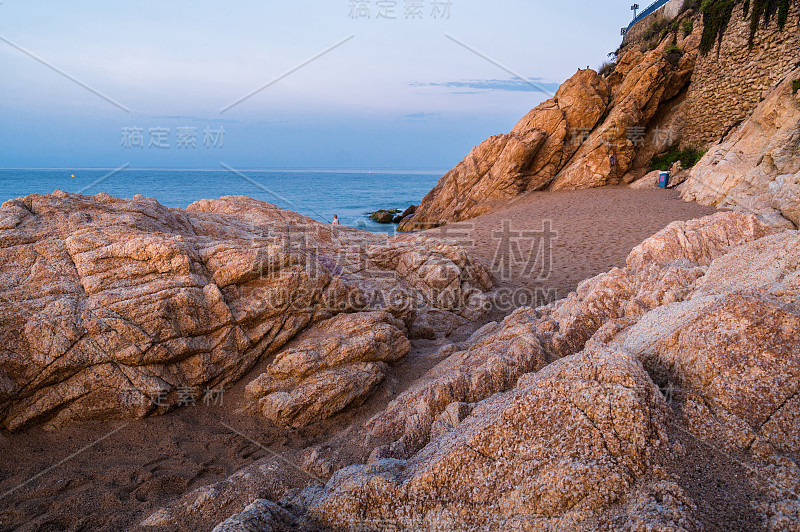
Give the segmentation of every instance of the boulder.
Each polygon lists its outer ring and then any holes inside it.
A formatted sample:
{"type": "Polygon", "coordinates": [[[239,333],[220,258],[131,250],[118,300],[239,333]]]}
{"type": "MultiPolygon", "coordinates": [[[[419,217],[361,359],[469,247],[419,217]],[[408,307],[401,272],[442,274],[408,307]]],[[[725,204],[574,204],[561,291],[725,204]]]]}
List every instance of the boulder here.
{"type": "Polygon", "coordinates": [[[382,211],[377,211],[369,215],[370,219],[378,223],[383,224],[388,224],[392,223],[395,216],[395,214],[393,211],[389,211],[381,210],[382,211]]]}
{"type": "Polygon", "coordinates": [[[246,400],[258,411],[275,424],[298,428],[328,417],[355,403],[363,401],[384,378],[386,363],[397,362],[409,352],[410,344],[404,332],[405,324],[387,312],[342,314],[325,321],[298,337],[291,347],[281,352],[262,374],[246,386],[246,400]]]}
{"type": "Polygon", "coordinates": [[[160,527],[168,529],[201,529],[197,526],[193,527],[189,523],[212,523],[202,529],[211,530],[215,522],[225,530],[237,531],[268,530],[270,526],[279,531],[294,530],[295,518],[272,501],[281,501],[290,485],[297,481],[298,473],[302,473],[301,485],[306,486],[308,480],[317,480],[320,484],[324,483],[306,465],[301,454],[288,451],[252,462],[221,481],[201,486],[186,493],[166,506],[153,511],[138,524],[142,527],[160,527]],[[292,465],[287,469],[287,463],[292,465]]]}
{"type": "Polygon", "coordinates": [[[414,205],[411,205],[404,211],[400,214],[401,219],[414,215],[418,207],[414,205]]]}
{"type": "Polygon", "coordinates": [[[656,170],[647,174],[641,178],[631,184],[630,187],[636,189],[642,189],[657,188],[659,179],[660,171],[656,170]]]}
{"type": "Polygon", "coordinates": [[[770,188],[770,192],[775,191],[772,200],[772,207],[784,218],[790,221],[796,227],[800,228],[800,171],[797,174],[781,175],[777,177],[770,188]]]}
{"type": "Polygon", "coordinates": [[[249,505],[240,513],[229,518],[215,527],[211,532],[277,532],[295,524],[294,519],[288,512],[276,504],[264,499],[258,499],[249,505]]]}
{"type": "Polygon", "coordinates": [[[491,331],[483,329],[484,337],[472,336],[468,350],[452,354],[390,403],[386,409],[367,423],[367,446],[373,447],[382,442],[386,444],[375,448],[372,454],[374,458],[407,458],[427,444],[434,422],[452,403],[474,403],[511,388],[522,375],[545,367],[552,359],[545,351],[536,335],[536,323],[531,318],[531,309],[521,309],[504,320],[502,324],[496,324],[491,331]]]}
{"type": "Polygon", "coordinates": [[[800,293],[800,239],[795,231],[765,237],[742,246],[712,261],[706,274],[697,282],[693,291],[683,300],[652,310],[616,341],[617,345],[639,355],[661,386],[671,386],[685,398],[684,412],[696,434],[738,451],[764,444],[781,452],[796,453],[800,450],[800,401],[797,396],[800,377],[800,309],[797,304],[800,293]]]}
{"type": "Polygon", "coordinates": [[[479,403],[455,430],[444,433],[410,460],[384,460],[340,470],[314,498],[308,513],[314,520],[336,530],[354,526],[426,530],[496,530],[545,529],[558,525],[565,526],[589,519],[619,500],[648,472],[651,454],[667,442],[665,423],[668,412],[662,395],[633,355],[607,348],[595,348],[555,363],[540,371],[521,378],[513,390],[479,403]]]}
{"type": "MultiPolygon", "coordinates": [[[[412,286],[415,294],[421,299],[417,307],[430,307],[450,312],[475,322],[488,312],[488,298],[485,293],[494,285],[488,268],[480,261],[470,258],[460,246],[450,241],[442,241],[415,235],[405,235],[390,240],[383,245],[377,244],[365,248],[365,253],[369,263],[383,270],[392,272],[403,281],[402,286],[412,286]]],[[[390,291],[389,295],[402,300],[402,292],[390,291]]]]}
{"type": "Polygon", "coordinates": [[[671,189],[676,188],[687,180],[690,174],[688,170],[682,170],[677,173],[670,175],[669,186],[667,187],[671,189]]]}

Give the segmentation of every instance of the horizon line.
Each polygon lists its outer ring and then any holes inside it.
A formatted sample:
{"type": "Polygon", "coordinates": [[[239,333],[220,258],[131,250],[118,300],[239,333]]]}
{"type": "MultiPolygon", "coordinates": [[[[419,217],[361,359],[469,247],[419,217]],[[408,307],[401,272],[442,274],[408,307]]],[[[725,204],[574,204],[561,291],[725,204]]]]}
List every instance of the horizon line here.
{"type": "MultiPolygon", "coordinates": [[[[303,171],[332,172],[378,172],[382,171],[446,173],[451,168],[422,167],[330,167],[321,166],[317,167],[241,167],[240,170],[253,171],[280,171],[299,172],[303,171]]],[[[225,172],[227,170],[211,167],[127,167],[126,171],[134,170],[181,171],[225,172]]],[[[99,167],[0,167],[0,171],[17,170],[56,170],[60,171],[93,170],[109,170],[115,168],[111,167],[97,166],[99,167]]]]}

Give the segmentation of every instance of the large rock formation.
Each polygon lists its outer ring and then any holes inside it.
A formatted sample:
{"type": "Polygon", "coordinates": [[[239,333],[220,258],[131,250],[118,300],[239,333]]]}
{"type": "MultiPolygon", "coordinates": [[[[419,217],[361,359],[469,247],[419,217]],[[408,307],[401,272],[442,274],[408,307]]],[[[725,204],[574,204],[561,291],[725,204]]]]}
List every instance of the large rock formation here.
{"type": "Polygon", "coordinates": [[[541,104],[520,120],[510,133],[489,138],[476,148],[457,166],[442,178],[437,185],[423,200],[411,221],[404,221],[400,226],[401,230],[434,226],[441,222],[468,219],[488,211],[496,200],[512,198],[528,190],[540,190],[548,186],[557,172],[576,150],[578,145],[571,136],[577,131],[591,131],[606,111],[610,97],[609,84],[592,70],[582,70],[560,87],[555,97],[541,104]]]}
{"type": "Polygon", "coordinates": [[[288,512],[276,504],[264,499],[258,499],[252,503],[240,513],[231,517],[214,528],[212,532],[277,532],[291,526],[294,520],[288,512]]]}
{"type": "Polygon", "coordinates": [[[689,298],[655,309],[612,343],[637,354],[660,385],[672,384],[685,399],[685,414],[695,432],[709,439],[718,439],[727,446],[740,450],[767,446],[783,452],[796,454],[800,449],[800,399],[800,318],[798,294],[800,287],[800,241],[796,232],[790,231],[766,237],[740,247],[712,262],[707,272],[697,283],[689,298]]]}
{"type": "Polygon", "coordinates": [[[368,423],[367,444],[371,446],[383,442],[387,444],[375,448],[372,454],[376,457],[407,458],[426,444],[435,424],[447,421],[440,417],[446,413],[448,418],[459,412],[446,412],[454,404],[462,405],[459,411],[468,411],[469,405],[511,388],[521,375],[541,369],[556,358],[546,352],[537,335],[537,323],[530,318],[532,310],[519,310],[507,318],[501,325],[493,323],[476,332],[469,341],[470,349],[452,354],[396,399],[380,414],[368,423]]]}
{"type": "Polygon", "coordinates": [[[720,143],[712,147],[702,160],[694,167],[688,179],[680,188],[684,199],[708,205],[715,205],[751,213],[773,225],[793,228],[800,226],[800,121],[800,93],[794,88],[795,80],[800,79],[799,67],[773,90],[756,108],[752,116],[720,143]]]}
{"type": "Polygon", "coordinates": [[[640,141],[637,128],[644,132],[661,107],[674,98],[688,85],[693,71],[699,42],[697,36],[691,36],[682,42],[682,53],[676,62],[668,52],[667,40],[663,42],[656,50],[643,54],[636,50],[629,50],[620,57],[614,73],[609,78],[613,96],[609,111],[603,122],[594,129],[569,162],[557,175],[550,189],[555,190],[589,188],[618,183],[632,167],[640,141]],[[612,154],[616,164],[611,164],[612,154]]]}
{"type": "Polygon", "coordinates": [[[512,198],[528,191],[590,188],[619,183],[632,167],[647,126],[657,118],[657,113],[670,103],[689,83],[697,54],[699,35],[692,35],[680,40],[682,52],[677,59],[667,50],[672,43],[665,40],[656,49],[645,53],[631,49],[621,56],[615,72],[607,80],[592,70],[581,70],[563,84],[554,96],[528,113],[509,134],[491,137],[473,150],[462,162],[444,176],[423,200],[414,217],[401,223],[400,230],[409,231],[472,218],[488,211],[500,200],[512,198]]]}
{"type": "Polygon", "coordinates": [[[305,217],[242,196],[196,202],[186,210],[165,208],[150,198],[123,200],[100,194],[91,198],[59,192],[7,201],[0,210],[0,393],[0,426],[12,430],[40,421],[55,426],[74,420],[129,418],[164,412],[170,407],[202,400],[204,394],[239,379],[259,361],[274,354],[303,329],[343,313],[380,311],[380,320],[390,328],[389,337],[375,332],[373,355],[362,349],[350,362],[374,360],[374,365],[350,366],[345,381],[354,387],[350,398],[325,411],[331,413],[368,393],[381,374],[379,361],[392,362],[407,352],[403,332],[413,326],[418,310],[431,309],[473,318],[482,313],[491,279],[484,267],[471,261],[456,244],[416,237],[390,240],[355,230],[325,226],[305,217]]]}

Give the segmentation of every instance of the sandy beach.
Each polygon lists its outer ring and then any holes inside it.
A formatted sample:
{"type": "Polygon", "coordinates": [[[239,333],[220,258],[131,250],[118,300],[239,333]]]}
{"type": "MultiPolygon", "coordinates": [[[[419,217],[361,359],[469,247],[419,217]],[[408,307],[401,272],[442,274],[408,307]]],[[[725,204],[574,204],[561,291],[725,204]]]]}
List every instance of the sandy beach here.
{"type": "Polygon", "coordinates": [[[535,297],[535,307],[567,296],[582,281],[616,267],[623,267],[630,250],[673,221],[697,218],[716,212],[714,208],[681,201],[676,191],[656,189],[636,190],[625,187],[605,187],[601,189],[530,193],[507,202],[505,206],[471,220],[428,231],[432,234],[455,239],[473,254],[491,265],[498,286],[508,294],[516,291],[518,302],[525,302],[525,298],[535,297]],[[543,258],[542,241],[548,227],[552,234],[552,251],[543,258]],[[535,245],[536,253],[530,257],[535,245]]]}

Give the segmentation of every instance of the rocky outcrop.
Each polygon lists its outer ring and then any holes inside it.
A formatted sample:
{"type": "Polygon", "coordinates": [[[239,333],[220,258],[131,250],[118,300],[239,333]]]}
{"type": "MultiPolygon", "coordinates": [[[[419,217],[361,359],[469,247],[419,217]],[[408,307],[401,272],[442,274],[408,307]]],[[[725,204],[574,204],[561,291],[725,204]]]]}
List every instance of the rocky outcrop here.
{"type": "Polygon", "coordinates": [[[629,50],[620,57],[614,73],[609,77],[613,98],[607,115],[599,126],[594,129],[569,162],[558,174],[550,188],[554,190],[592,188],[609,184],[617,184],[632,167],[640,141],[635,132],[637,127],[645,130],[663,104],[675,98],[689,83],[695,64],[699,42],[697,36],[692,36],[682,42],[682,53],[675,63],[667,52],[667,41],[663,42],[656,50],[643,54],[636,50],[629,50]],[[611,164],[612,154],[615,161],[611,164]]]}
{"type": "Polygon", "coordinates": [[[630,187],[636,189],[643,189],[654,188],[658,187],[658,183],[659,179],[660,171],[656,170],[648,173],[631,184],[630,187]]]}
{"type": "Polygon", "coordinates": [[[249,505],[240,513],[228,519],[214,528],[212,532],[277,532],[284,529],[293,524],[293,518],[288,512],[276,504],[264,499],[258,499],[249,505]]]}
{"type": "MultiPolygon", "coordinates": [[[[392,272],[391,282],[397,279],[412,289],[417,307],[425,310],[443,311],[475,321],[485,314],[489,300],[485,293],[493,284],[490,272],[484,265],[471,259],[461,247],[451,242],[416,236],[398,237],[386,243],[377,243],[363,248],[368,264],[373,265],[385,272],[392,272]]],[[[385,284],[379,289],[390,297],[403,302],[403,292],[385,284]]],[[[370,277],[371,271],[360,272],[366,278],[370,277]]]]}
{"type": "Polygon", "coordinates": [[[537,371],[553,361],[578,352],[605,326],[611,331],[633,322],[652,309],[687,298],[711,262],[737,246],[772,234],[772,230],[752,217],[735,212],[694,221],[674,223],[633,250],[624,269],[616,269],[581,283],[576,291],[563,300],[539,309],[521,308],[500,323],[492,323],[478,331],[468,340],[469,349],[456,352],[398,397],[367,425],[367,441],[377,446],[373,452],[373,458],[406,458],[427,444],[434,424],[450,403],[474,403],[511,388],[522,374],[537,371]]]}
{"type": "Polygon", "coordinates": [[[705,156],[692,170],[688,179],[680,188],[684,199],[755,214],[768,223],[781,227],[793,228],[800,226],[800,121],[800,94],[793,89],[794,80],[800,79],[800,69],[796,69],[758,105],[750,118],[721,142],[711,148],[705,156]]]}
{"type": "Polygon", "coordinates": [[[434,424],[446,421],[440,417],[453,404],[474,403],[511,388],[523,374],[539,370],[555,359],[545,351],[537,336],[536,323],[531,318],[532,309],[523,309],[509,316],[501,325],[491,324],[478,331],[469,341],[470,348],[450,356],[392,402],[384,411],[367,424],[367,446],[374,446],[380,442],[387,442],[382,446],[376,447],[371,454],[375,458],[406,458],[421,448],[428,442],[434,424]]]}
{"type": "Polygon", "coordinates": [[[668,412],[663,398],[633,355],[599,347],[570,357],[520,379],[513,391],[497,395],[479,404],[457,429],[445,434],[409,461],[387,460],[340,470],[315,498],[309,513],[312,518],[337,530],[357,525],[372,527],[388,525],[405,530],[504,530],[542,528],[580,522],[619,499],[649,467],[649,455],[667,442],[664,423],[668,412]]]}
{"type": "Polygon", "coordinates": [[[438,226],[441,220],[456,221],[471,218],[490,210],[493,201],[515,197],[525,190],[528,184],[530,169],[547,137],[543,131],[534,129],[524,132],[517,132],[491,137],[473,150],[458,166],[449,172],[423,200],[420,207],[411,219],[400,223],[399,230],[405,231],[415,228],[429,228],[438,226]]]}
{"type": "Polygon", "coordinates": [[[576,131],[591,131],[606,111],[610,97],[609,84],[592,70],[581,70],[560,87],[555,97],[539,105],[519,121],[509,134],[491,137],[473,150],[462,162],[442,178],[437,185],[424,199],[411,220],[402,222],[399,229],[403,231],[431,227],[447,222],[469,219],[488,211],[497,200],[512,198],[528,190],[545,189],[578,147],[571,135],[576,131]]]}
{"type": "Polygon", "coordinates": [[[314,421],[329,417],[350,405],[364,400],[384,378],[386,363],[397,362],[409,352],[410,344],[404,333],[404,324],[387,312],[342,314],[321,323],[299,337],[294,345],[280,353],[261,375],[247,385],[245,394],[257,411],[276,424],[295,427],[302,427],[314,421]]]}
{"type": "Polygon", "coordinates": [[[473,218],[490,210],[500,200],[512,198],[528,191],[591,188],[620,182],[633,165],[637,150],[644,144],[633,131],[642,130],[642,136],[661,108],[670,103],[689,83],[697,53],[699,35],[693,35],[680,41],[682,52],[676,62],[667,51],[670,44],[666,40],[656,49],[645,53],[631,49],[620,57],[615,73],[605,79],[592,70],[581,70],[563,84],[554,96],[528,113],[509,134],[494,136],[475,148],[462,162],[440,179],[437,185],[423,200],[415,215],[401,223],[400,230],[410,231],[473,218]]]}
{"type": "MultiPolygon", "coordinates": [[[[202,401],[204,394],[238,380],[258,362],[273,355],[302,330],[341,314],[379,311],[383,322],[395,322],[393,333],[413,327],[418,311],[435,310],[460,316],[478,317],[484,309],[491,278],[484,267],[470,260],[457,245],[416,236],[390,240],[356,230],[328,226],[250,198],[234,197],[196,202],[186,210],[165,208],[150,198],[119,199],[104,194],[88,197],[58,192],[7,201],[0,210],[0,315],[0,427],[13,430],[42,421],[53,427],[74,420],[132,418],[161,413],[177,405],[202,401]]],[[[380,375],[380,361],[351,372],[347,380],[364,394],[380,375]]],[[[394,360],[403,353],[403,341],[396,338],[387,345],[386,361],[394,360]]],[[[383,354],[384,336],[374,337],[379,360],[383,354]]]]}
{"type": "Polygon", "coordinates": [[[694,432],[709,440],[716,440],[737,450],[770,448],[787,453],[797,453],[800,448],[800,399],[800,308],[797,303],[800,286],[800,249],[797,234],[793,231],[766,237],[745,245],[712,262],[708,271],[697,283],[689,298],[653,310],[616,340],[615,344],[638,355],[661,386],[671,385],[684,400],[683,407],[694,432]]]}

